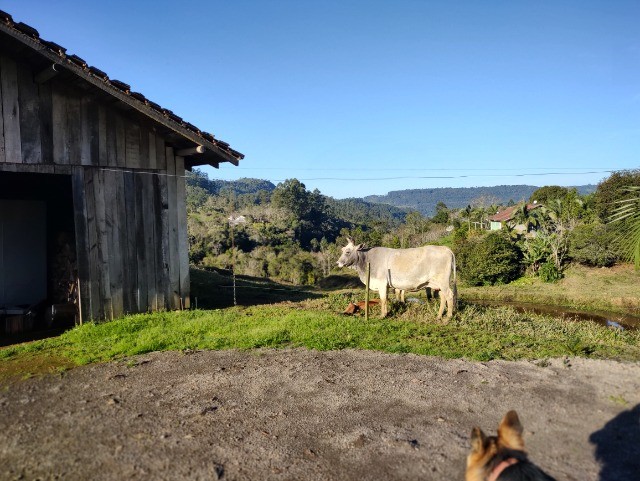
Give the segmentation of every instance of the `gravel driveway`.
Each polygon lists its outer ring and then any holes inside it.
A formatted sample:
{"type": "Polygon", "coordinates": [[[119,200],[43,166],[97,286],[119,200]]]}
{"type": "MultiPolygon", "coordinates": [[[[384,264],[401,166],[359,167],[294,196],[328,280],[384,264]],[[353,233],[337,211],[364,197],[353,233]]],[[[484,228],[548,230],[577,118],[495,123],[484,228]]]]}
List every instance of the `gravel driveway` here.
{"type": "Polygon", "coordinates": [[[323,352],[294,349],[284,350],[155,353],[113,363],[78,368],[60,375],[24,381],[0,392],[0,480],[24,479],[113,480],[131,479],[176,480],[370,480],[462,480],[470,430],[475,425],[493,433],[507,409],[518,410],[531,459],[559,480],[640,480],[640,364],[574,359],[559,359],[535,362],[475,362],[352,350],[323,352]]]}

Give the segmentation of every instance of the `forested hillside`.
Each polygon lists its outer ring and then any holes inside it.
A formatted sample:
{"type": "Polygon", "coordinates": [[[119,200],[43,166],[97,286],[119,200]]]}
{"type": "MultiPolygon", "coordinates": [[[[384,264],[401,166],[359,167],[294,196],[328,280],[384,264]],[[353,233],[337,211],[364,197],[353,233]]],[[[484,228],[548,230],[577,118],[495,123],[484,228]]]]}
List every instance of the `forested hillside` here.
{"type": "MultiPolygon", "coordinates": [[[[385,195],[372,195],[364,198],[366,202],[386,204],[417,211],[426,216],[432,216],[437,212],[437,203],[442,203],[451,209],[462,209],[479,201],[487,205],[492,204],[501,205],[513,204],[530,198],[532,193],[540,187],[528,185],[502,185],[489,187],[451,188],[416,189],[392,191],[385,195]]],[[[585,195],[596,191],[596,185],[575,186],[579,194],[585,195]]]]}
{"type": "Polygon", "coordinates": [[[335,263],[338,237],[350,234],[371,245],[398,244],[396,232],[400,231],[410,213],[397,207],[366,202],[361,199],[348,199],[338,200],[322,195],[318,190],[310,191],[297,179],[290,179],[275,186],[267,181],[255,179],[241,179],[237,181],[210,180],[202,171],[195,170],[187,175],[187,206],[191,263],[205,267],[230,268],[234,265],[237,272],[260,277],[270,277],[298,284],[309,284],[329,274],[335,263]],[[241,218],[231,229],[230,218],[241,218]]]}
{"type": "Polygon", "coordinates": [[[332,199],[315,190],[310,191],[298,179],[289,179],[276,185],[260,179],[242,179],[235,182],[212,180],[196,169],[187,175],[187,212],[191,263],[203,267],[233,269],[236,273],[275,279],[296,284],[312,284],[336,271],[336,261],[348,236],[366,245],[405,248],[437,243],[450,246],[456,255],[461,279],[469,285],[504,284],[525,274],[553,281],[562,276],[563,269],[572,262],[593,266],[610,266],[627,258],[630,250],[618,241],[627,237],[638,245],[640,214],[629,186],[640,189],[640,171],[623,171],[615,173],[595,187],[568,188],[559,186],[501,186],[490,188],[455,188],[393,192],[384,198],[406,205],[416,205],[416,198],[428,199],[433,204],[417,203],[421,210],[436,213],[429,217],[417,211],[355,199],[332,199]],[[488,218],[507,205],[517,203],[513,218],[505,223],[500,231],[488,231],[488,218]],[[626,217],[617,223],[610,223],[617,204],[625,206],[626,217]],[[530,210],[527,203],[538,199],[537,208],[530,210]]]}

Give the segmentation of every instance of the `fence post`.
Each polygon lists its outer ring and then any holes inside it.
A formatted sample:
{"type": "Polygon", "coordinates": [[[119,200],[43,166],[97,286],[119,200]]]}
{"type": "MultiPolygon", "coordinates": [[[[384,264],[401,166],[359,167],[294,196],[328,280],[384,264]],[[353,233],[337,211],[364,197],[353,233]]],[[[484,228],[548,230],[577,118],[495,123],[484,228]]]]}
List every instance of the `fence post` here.
{"type": "Polygon", "coordinates": [[[365,321],[367,321],[368,323],[369,317],[369,295],[370,273],[370,263],[367,263],[366,273],[365,294],[365,321]]]}

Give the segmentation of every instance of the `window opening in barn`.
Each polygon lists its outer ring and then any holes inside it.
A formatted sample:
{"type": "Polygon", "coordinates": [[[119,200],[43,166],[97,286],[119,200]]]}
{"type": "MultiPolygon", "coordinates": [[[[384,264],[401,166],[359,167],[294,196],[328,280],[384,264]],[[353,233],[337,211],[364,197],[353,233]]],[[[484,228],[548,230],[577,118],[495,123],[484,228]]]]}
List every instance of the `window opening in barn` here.
{"type": "Polygon", "coordinates": [[[18,333],[51,330],[60,330],[74,325],[76,316],[75,302],[77,281],[75,236],[71,180],[70,175],[0,172],[0,335],[8,341],[18,333]]]}

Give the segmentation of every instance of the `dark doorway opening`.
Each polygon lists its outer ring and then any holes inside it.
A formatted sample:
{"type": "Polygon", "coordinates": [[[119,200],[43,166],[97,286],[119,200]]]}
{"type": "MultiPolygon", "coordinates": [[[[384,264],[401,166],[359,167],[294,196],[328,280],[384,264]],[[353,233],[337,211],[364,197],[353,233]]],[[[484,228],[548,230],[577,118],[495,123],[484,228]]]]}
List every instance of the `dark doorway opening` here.
{"type": "Polygon", "coordinates": [[[74,325],[77,311],[74,302],[76,279],[76,257],[74,216],[71,177],[67,175],[28,173],[0,172],[0,332],[6,343],[15,337],[16,343],[29,337],[29,333],[33,333],[33,337],[42,337],[42,332],[49,330],[57,331],[74,325]]]}

